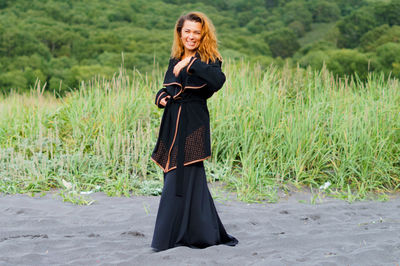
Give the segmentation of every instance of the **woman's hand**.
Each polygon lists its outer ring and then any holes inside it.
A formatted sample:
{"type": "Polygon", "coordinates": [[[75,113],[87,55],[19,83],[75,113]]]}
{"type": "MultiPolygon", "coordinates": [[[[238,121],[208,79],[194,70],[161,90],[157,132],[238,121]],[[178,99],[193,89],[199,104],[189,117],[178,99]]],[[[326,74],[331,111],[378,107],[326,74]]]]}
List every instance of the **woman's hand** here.
{"type": "Polygon", "coordinates": [[[169,97],[171,96],[167,96],[163,98],[160,100],[160,105],[161,105],[165,107],[167,103],[167,99],[171,98],[169,97]]]}
{"type": "Polygon", "coordinates": [[[186,58],[182,60],[176,64],[173,70],[174,75],[177,77],[182,69],[187,66],[190,61],[192,57],[186,57],[186,58]]]}

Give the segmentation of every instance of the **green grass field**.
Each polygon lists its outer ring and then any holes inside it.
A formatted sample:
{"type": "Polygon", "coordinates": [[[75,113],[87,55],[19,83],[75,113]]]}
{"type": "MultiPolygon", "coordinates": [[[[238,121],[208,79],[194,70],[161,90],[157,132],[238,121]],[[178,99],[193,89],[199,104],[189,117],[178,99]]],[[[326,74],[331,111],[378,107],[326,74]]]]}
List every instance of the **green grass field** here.
{"type": "MultiPolygon", "coordinates": [[[[364,84],[352,78],[337,79],[324,69],[320,71],[270,67],[264,70],[259,67],[240,62],[228,62],[223,65],[228,80],[222,89],[213,96],[208,102],[211,118],[212,144],[212,158],[206,165],[209,179],[222,181],[244,201],[277,200],[277,188],[283,188],[288,184],[311,187],[317,189],[326,182],[333,184],[323,192],[350,201],[366,198],[370,192],[384,192],[398,190],[400,185],[400,98],[399,81],[372,74],[364,84]]],[[[102,191],[111,196],[127,196],[140,194],[157,195],[162,191],[162,171],[149,159],[155,143],[162,111],[155,106],[153,97],[162,84],[163,71],[155,68],[150,76],[134,71],[116,73],[112,80],[105,80],[99,77],[82,84],[80,90],[73,92],[61,99],[43,93],[40,84],[28,94],[20,95],[16,94],[0,97],[0,193],[40,193],[56,189],[66,200],[81,204],[90,204],[91,200],[80,192],[93,191],[102,191]]]]}

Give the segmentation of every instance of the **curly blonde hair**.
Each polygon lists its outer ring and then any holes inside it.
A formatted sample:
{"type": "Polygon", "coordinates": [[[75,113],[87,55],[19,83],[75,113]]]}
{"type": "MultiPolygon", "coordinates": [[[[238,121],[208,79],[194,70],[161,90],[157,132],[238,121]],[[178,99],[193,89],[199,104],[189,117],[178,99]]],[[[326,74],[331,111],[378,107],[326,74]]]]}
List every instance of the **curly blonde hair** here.
{"type": "Polygon", "coordinates": [[[200,12],[189,12],[189,13],[182,15],[177,21],[175,25],[174,35],[174,39],[171,51],[171,57],[174,58],[179,59],[183,56],[184,52],[184,47],[181,38],[181,32],[185,21],[192,21],[201,23],[202,27],[200,43],[199,47],[197,48],[197,52],[199,53],[201,61],[209,63],[210,59],[213,63],[218,59],[222,61],[222,58],[218,50],[217,40],[215,28],[211,21],[204,13],[200,12]]]}

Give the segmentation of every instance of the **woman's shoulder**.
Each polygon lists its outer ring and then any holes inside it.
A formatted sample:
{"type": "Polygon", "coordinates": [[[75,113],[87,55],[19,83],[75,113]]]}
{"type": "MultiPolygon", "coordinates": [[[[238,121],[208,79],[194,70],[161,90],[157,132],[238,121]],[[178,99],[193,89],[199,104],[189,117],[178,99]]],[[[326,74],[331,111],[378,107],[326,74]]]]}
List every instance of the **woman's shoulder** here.
{"type": "Polygon", "coordinates": [[[218,67],[220,67],[221,69],[222,64],[222,60],[221,60],[217,58],[214,60],[208,60],[207,64],[211,66],[218,67]]]}
{"type": "Polygon", "coordinates": [[[222,59],[216,56],[211,57],[211,55],[207,60],[207,62],[206,63],[210,65],[216,65],[221,66],[222,64],[222,59]]]}
{"type": "Polygon", "coordinates": [[[212,62],[212,64],[216,64],[220,66],[220,68],[222,64],[222,60],[218,58],[216,58],[215,61],[212,62]]]}

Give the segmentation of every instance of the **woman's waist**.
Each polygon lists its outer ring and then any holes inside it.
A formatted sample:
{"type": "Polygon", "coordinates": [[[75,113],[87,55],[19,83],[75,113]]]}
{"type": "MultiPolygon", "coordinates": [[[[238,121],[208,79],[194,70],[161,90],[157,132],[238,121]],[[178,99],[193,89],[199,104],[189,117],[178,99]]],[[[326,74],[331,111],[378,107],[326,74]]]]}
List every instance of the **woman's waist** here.
{"type": "Polygon", "coordinates": [[[168,101],[171,101],[171,103],[175,103],[179,104],[186,103],[195,103],[206,104],[207,102],[207,100],[205,98],[190,94],[184,94],[184,93],[175,97],[171,97],[168,101]]]}

